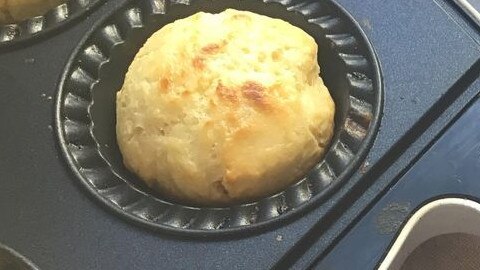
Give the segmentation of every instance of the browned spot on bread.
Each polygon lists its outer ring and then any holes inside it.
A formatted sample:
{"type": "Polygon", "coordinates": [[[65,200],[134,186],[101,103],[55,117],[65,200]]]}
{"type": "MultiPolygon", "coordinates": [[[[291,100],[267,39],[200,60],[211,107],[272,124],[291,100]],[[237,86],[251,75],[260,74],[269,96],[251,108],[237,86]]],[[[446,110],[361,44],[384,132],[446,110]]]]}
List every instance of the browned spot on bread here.
{"type": "Polygon", "coordinates": [[[265,87],[259,83],[257,82],[251,81],[247,81],[242,85],[241,89],[244,97],[256,103],[264,104],[265,102],[265,87]]]}
{"type": "Polygon", "coordinates": [[[191,95],[192,94],[188,91],[183,91],[182,93],[182,97],[187,97],[191,95]]]}
{"type": "Polygon", "coordinates": [[[271,56],[274,61],[279,61],[281,59],[282,55],[282,53],[278,50],[274,50],[276,51],[272,52],[271,56]]]}
{"type": "Polygon", "coordinates": [[[164,78],[162,78],[159,82],[159,86],[160,90],[165,92],[166,91],[169,89],[170,85],[170,81],[168,79],[164,78]]]}
{"type": "Polygon", "coordinates": [[[201,57],[195,57],[192,62],[194,68],[198,70],[203,70],[205,67],[204,59],[201,57]]]}
{"type": "Polygon", "coordinates": [[[223,85],[222,82],[219,82],[216,88],[216,93],[221,99],[226,100],[232,102],[237,102],[238,100],[238,98],[236,94],[235,95],[235,90],[230,88],[223,85]]]}
{"type": "Polygon", "coordinates": [[[203,47],[201,50],[203,53],[210,54],[215,54],[219,52],[221,48],[221,46],[219,44],[213,43],[203,47]]]}
{"type": "Polygon", "coordinates": [[[250,22],[251,18],[249,15],[245,14],[241,13],[243,14],[235,14],[231,16],[232,19],[237,20],[241,19],[244,20],[249,20],[250,22]]]}

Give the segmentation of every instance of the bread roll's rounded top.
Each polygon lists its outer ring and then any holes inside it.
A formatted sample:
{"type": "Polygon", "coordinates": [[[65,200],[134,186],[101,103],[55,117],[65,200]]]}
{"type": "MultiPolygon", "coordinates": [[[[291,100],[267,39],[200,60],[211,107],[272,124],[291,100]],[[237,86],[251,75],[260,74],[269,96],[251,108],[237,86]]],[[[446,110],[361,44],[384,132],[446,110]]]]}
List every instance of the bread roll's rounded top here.
{"type": "Polygon", "coordinates": [[[117,95],[117,138],[126,166],[137,174],[150,186],[178,199],[196,203],[214,205],[256,199],[279,191],[303,177],[308,170],[319,161],[332,137],[335,107],[328,91],[319,75],[319,66],[317,62],[317,45],[314,39],[300,29],[282,20],[259,15],[249,12],[230,9],[218,14],[199,13],[167,25],[151,36],[136,56],[128,71],[122,88],[117,95]]]}

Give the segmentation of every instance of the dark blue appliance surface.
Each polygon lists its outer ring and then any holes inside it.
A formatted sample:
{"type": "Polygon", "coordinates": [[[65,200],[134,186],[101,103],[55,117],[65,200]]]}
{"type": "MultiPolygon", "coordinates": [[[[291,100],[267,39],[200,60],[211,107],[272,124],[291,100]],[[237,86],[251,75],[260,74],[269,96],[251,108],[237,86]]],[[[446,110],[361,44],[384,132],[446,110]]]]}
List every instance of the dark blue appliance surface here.
{"type": "Polygon", "coordinates": [[[66,28],[62,31],[0,52],[0,224],[0,241],[32,260],[41,269],[207,269],[228,268],[241,269],[296,268],[301,269],[315,266],[321,269],[373,269],[385,252],[395,233],[379,235],[373,223],[377,214],[389,203],[408,202],[411,210],[433,197],[449,193],[480,198],[478,183],[471,181],[480,170],[478,166],[479,117],[480,105],[474,98],[480,93],[480,41],[479,28],[449,1],[433,0],[386,1],[382,0],[337,0],[359,23],[375,49],[381,69],[385,96],[380,129],[362,167],[326,201],[300,216],[260,232],[214,239],[182,237],[149,230],[122,220],[93,200],[80,186],[61,157],[53,130],[53,100],[58,80],[71,53],[85,33],[101,18],[129,0],[109,0],[83,20],[66,28]],[[444,162],[455,159],[462,183],[442,173],[444,162]],[[459,141],[468,144],[472,151],[462,153],[459,141]],[[438,181],[433,184],[427,175],[436,176],[438,181]]]}
{"type": "MultiPolygon", "coordinates": [[[[480,184],[479,180],[480,174],[480,99],[477,97],[468,109],[433,145],[401,178],[372,208],[355,226],[332,250],[326,257],[318,259],[315,265],[315,269],[372,269],[376,267],[383,257],[404,222],[415,210],[434,199],[449,197],[467,198],[480,202],[480,184]],[[389,222],[383,222],[381,217],[389,215],[389,222]],[[347,256],[348,260],[341,260],[347,256]]],[[[480,80],[477,80],[474,87],[478,90],[480,89],[480,80]]]]}

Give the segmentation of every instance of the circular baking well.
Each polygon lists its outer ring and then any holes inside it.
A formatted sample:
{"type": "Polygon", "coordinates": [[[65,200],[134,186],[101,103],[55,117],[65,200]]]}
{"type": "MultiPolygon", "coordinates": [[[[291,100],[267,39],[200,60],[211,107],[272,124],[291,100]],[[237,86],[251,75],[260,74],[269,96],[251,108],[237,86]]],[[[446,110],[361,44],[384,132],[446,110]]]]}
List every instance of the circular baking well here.
{"type": "Polygon", "coordinates": [[[104,0],[69,0],[65,3],[51,9],[45,14],[40,16],[36,16],[20,22],[2,25],[0,23],[0,47],[9,45],[13,45],[50,32],[55,30],[80,17],[104,0]]]}
{"type": "Polygon", "coordinates": [[[330,193],[352,174],[367,151],[378,126],[382,101],[382,94],[379,69],[372,48],[353,19],[340,7],[332,1],[296,0],[267,1],[253,0],[143,0],[128,2],[90,31],[73,54],[62,77],[56,102],[56,124],[60,145],[68,164],[81,182],[93,196],[120,215],[146,226],[178,233],[187,232],[191,234],[231,233],[247,229],[259,228],[293,215],[325,200],[330,193]],[[321,66],[322,76],[336,103],[335,135],[325,157],[302,179],[278,194],[253,202],[225,207],[197,207],[168,200],[150,189],[124,168],[121,155],[117,146],[115,130],[115,94],[122,86],[125,74],[135,55],[150,35],[167,24],[200,11],[215,13],[223,11],[227,8],[245,10],[285,20],[309,33],[319,45],[319,62],[321,66]]]}

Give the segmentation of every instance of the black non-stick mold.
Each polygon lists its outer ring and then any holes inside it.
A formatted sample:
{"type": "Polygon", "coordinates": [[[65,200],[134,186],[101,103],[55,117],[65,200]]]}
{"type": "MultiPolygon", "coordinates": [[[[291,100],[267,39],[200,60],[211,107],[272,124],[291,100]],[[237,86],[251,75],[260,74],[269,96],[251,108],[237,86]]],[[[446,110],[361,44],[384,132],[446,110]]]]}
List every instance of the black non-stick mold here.
{"type": "Polygon", "coordinates": [[[79,18],[104,0],[70,0],[54,8],[53,8],[43,15],[30,18],[21,22],[3,25],[0,25],[0,47],[15,45],[29,39],[49,33],[79,18]]]}
{"type": "Polygon", "coordinates": [[[233,233],[241,231],[261,228],[299,213],[323,201],[356,170],[368,150],[379,124],[382,106],[382,91],[380,71],[372,48],[355,21],[341,8],[331,1],[295,0],[263,1],[255,0],[139,0],[130,1],[92,29],[85,37],[70,58],[60,82],[56,102],[56,125],[60,146],[68,164],[81,182],[94,197],[118,214],[148,227],[178,233],[201,235],[233,233]],[[124,168],[115,135],[115,94],[121,87],[127,68],[138,50],[152,33],[169,23],[200,11],[219,12],[227,8],[236,8],[283,19],[301,28],[314,37],[319,46],[319,62],[321,66],[322,76],[336,103],[335,136],[325,157],[302,179],[282,192],[254,202],[219,208],[198,207],[167,200],[144,185],[124,168]]]}
{"type": "Polygon", "coordinates": [[[38,270],[39,268],[33,263],[25,257],[16,251],[11,248],[0,243],[0,269],[5,270],[38,270]]]}

